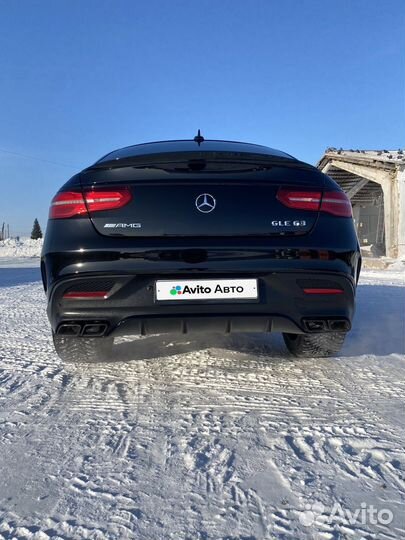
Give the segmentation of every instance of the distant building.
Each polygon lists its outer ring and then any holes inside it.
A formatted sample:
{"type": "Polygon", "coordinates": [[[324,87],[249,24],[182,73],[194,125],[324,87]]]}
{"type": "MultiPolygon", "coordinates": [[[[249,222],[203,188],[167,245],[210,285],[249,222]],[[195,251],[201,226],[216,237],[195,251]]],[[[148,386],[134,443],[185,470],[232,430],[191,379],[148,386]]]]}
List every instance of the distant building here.
{"type": "Polygon", "coordinates": [[[333,148],[328,148],[318,164],[318,168],[336,181],[346,193],[352,202],[354,217],[361,246],[365,252],[369,251],[374,256],[385,255],[392,258],[405,258],[405,152],[401,150],[393,151],[338,150],[333,148]]]}

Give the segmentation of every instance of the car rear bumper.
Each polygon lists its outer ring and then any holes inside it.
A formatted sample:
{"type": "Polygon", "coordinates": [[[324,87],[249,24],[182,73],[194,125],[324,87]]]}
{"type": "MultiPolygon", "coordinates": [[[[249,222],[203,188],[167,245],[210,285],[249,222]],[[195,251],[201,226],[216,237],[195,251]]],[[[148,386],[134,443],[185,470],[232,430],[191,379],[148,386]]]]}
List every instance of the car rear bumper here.
{"type": "Polygon", "coordinates": [[[178,279],[241,278],[258,278],[258,300],[229,300],[157,301],[155,294],[155,283],[163,275],[148,273],[137,274],[102,272],[81,274],[76,276],[59,277],[48,291],[48,315],[54,332],[69,334],[69,324],[72,335],[123,335],[214,331],[227,333],[247,331],[254,332],[268,332],[272,331],[296,333],[339,331],[349,331],[354,312],[355,284],[353,276],[341,272],[305,270],[253,272],[251,268],[249,273],[177,273],[164,275],[164,279],[172,279],[174,284],[178,279]],[[107,298],[66,298],[66,294],[73,290],[89,291],[108,290],[107,298]],[[303,290],[329,288],[342,290],[339,294],[308,294],[303,290]]]}

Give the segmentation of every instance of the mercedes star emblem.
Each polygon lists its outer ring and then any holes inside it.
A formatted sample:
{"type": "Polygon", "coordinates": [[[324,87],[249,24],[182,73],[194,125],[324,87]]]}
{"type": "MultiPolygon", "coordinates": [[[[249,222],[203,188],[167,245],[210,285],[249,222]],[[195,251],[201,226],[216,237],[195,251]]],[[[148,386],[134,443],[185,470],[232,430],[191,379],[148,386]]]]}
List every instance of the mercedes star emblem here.
{"type": "Polygon", "coordinates": [[[200,212],[204,213],[208,213],[214,210],[216,206],[216,202],[215,198],[211,195],[207,193],[204,193],[199,195],[196,199],[195,203],[196,207],[200,212]]]}

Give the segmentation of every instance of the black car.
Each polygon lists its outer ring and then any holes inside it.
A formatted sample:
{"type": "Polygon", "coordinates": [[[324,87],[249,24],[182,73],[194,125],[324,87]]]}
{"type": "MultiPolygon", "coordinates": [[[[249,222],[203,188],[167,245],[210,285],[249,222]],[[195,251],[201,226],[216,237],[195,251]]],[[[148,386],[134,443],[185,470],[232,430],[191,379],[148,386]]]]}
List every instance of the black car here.
{"type": "Polygon", "coordinates": [[[238,332],[282,332],[289,351],[298,356],[327,356],[338,352],[351,326],[355,304],[355,292],[361,264],[359,246],[352,218],[351,204],[346,195],[333,180],[315,168],[283,152],[254,144],[206,140],[199,134],[194,139],[140,144],[111,152],[73,177],[61,188],[52,201],[41,261],[42,278],[48,301],[48,312],[56,351],[62,359],[96,360],[109,354],[115,336],[208,331],[225,333],[238,332]]]}

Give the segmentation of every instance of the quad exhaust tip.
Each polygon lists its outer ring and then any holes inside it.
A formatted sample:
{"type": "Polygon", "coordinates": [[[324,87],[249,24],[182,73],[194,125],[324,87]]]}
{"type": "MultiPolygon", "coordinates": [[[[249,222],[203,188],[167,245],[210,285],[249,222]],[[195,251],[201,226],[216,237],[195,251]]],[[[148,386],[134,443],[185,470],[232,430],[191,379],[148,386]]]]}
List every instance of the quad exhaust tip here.
{"type": "Polygon", "coordinates": [[[71,336],[96,337],[100,337],[104,336],[108,328],[108,324],[104,322],[77,322],[73,323],[63,323],[59,325],[56,332],[58,335],[71,336]]]}
{"type": "Polygon", "coordinates": [[[80,334],[81,330],[81,326],[78,324],[72,324],[66,323],[68,324],[61,324],[58,328],[56,333],[59,335],[72,336],[77,336],[80,334]]]}
{"type": "Polygon", "coordinates": [[[346,332],[351,329],[351,325],[348,319],[342,318],[335,318],[331,319],[323,318],[317,319],[303,319],[303,325],[306,331],[311,333],[332,332],[346,332]]]}

